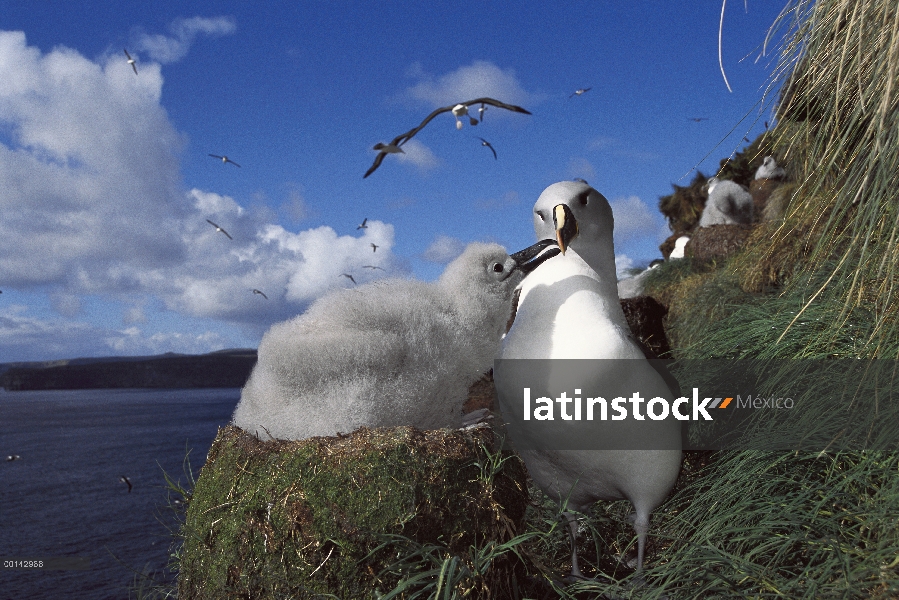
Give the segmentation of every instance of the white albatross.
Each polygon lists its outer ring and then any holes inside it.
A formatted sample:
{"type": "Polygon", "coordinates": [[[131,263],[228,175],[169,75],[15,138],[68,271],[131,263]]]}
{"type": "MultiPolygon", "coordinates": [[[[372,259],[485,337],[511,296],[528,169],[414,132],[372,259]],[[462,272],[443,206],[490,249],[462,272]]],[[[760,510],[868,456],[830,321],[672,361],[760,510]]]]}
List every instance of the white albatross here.
{"type": "MultiPolygon", "coordinates": [[[[580,380],[546,382],[571,386],[576,393],[598,394],[611,389],[638,389],[647,399],[658,396],[673,400],[673,386],[648,360],[644,350],[632,334],[621,307],[617,293],[612,210],[605,197],[587,184],[566,180],[547,187],[533,207],[534,228],[538,239],[556,239],[564,254],[545,261],[523,281],[515,319],[502,344],[501,359],[629,359],[625,361],[595,361],[595,370],[589,369],[580,380]]],[[[539,443],[529,448],[518,448],[532,479],[548,495],[566,505],[568,511],[584,512],[597,500],[628,499],[637,513],[633,525],[638,537],[637,571],[642,570],[650,513],[663,501],[675,482],[681,464],[681,428],[679,422],[628,419],[621,421],[590,421],[588,430],[599,439],[623,440],[629,447],[674,448],[658,450],[553,450],[550,439],[539,440],[542,435],[576,435],[566,421],[555,421],[554,429],[536,429],[530,435],[539,443]]],[[[507,381],[501,368],[494,371],[502,413],[508,415],[521,411],[522,381],[507,381]]],[[[573,514],[566,512],[572,546],[572,577],[582,577],[576,555],[577,522],[573,514]]]]}

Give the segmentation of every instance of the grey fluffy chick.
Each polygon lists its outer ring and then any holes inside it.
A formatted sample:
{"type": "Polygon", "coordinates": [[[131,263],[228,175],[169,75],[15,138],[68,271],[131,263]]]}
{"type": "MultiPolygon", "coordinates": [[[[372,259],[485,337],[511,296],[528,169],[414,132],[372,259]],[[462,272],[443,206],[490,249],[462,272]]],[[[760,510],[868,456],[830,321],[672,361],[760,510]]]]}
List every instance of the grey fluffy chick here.
{"type": "Polygon", "coordinates": [[[753,217],[754,206],[751,194],[739,184],[729,180],[721,180],[716,177],[712,177],[707,181],[708,198],[699,222],[700,227],[723,224],[751,224],[753,217]]]}
{"type": "Polygon", "coordinates": [[[469,386],[491,366],[510,315],[513,291],[524,275],[500,245],[473,243],[449,265],[436,283],[399,279],[384,280],[335,292],[319,299],[302,315],[273,326],[264,336],[258,349],[258,361],[244,389],[232,423],[263,438],[296,439],[350,432],[361,426],[377,427],[409,425],[424,429],[458,427],[469,386]]]}

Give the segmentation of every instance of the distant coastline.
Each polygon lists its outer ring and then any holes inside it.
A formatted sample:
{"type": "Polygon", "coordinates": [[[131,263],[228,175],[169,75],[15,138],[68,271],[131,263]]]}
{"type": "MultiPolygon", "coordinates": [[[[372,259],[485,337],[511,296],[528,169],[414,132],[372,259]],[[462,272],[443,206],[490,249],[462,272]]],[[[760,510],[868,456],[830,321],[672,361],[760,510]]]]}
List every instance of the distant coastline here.
{"type": "Polygon", "coordinates": [[[200,355],[166,354],[153,356],[86,358],[40,362],[0,364],[0,386],[9,391],[125,388],[197,388],[242,387],[248,378],[257,359],[256,349],[231,349],[200,355]]]}

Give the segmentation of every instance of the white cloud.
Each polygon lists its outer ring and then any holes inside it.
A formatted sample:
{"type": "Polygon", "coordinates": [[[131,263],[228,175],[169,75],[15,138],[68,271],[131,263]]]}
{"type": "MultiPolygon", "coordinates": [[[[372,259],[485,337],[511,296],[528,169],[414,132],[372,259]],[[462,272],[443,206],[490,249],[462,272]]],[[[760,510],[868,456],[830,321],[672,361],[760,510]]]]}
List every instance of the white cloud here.
{"type": "MultiPolygon", "coordinates": [[[[145,325],[156,321],[143,308],[155,297],[164,308],[184,316],[218,319],[222,329],[230,322],[258,333],[272,323],[296,314],[329,289],[347,284],[339,273],[350,272],[360,282],[409,272],[409,265],[393,256],[394,232],[391,224],[371,220],[363,232],[340,236],[328,226],[295,233],[272,223],[271,211],[244,208],[236,199],[209,190],[182,189],[179,161],[183,140],[160,105],[162,79],[158,65],[142,68],[138,78],[118,55],[95,63],[63,47],[46,53],[27,45],[22,32],[0,32],[0,130],[9,133],[0,144],[0,280],[8,288],[49,294],[56,312],[70,318],[80,313],[82,300],[88,293],[122,309],[118,313],[128,329],[122,332],[106,326],[40,320],[23,316],[0,325],[0,353],[5,357],[27,356],[26,345],[46,356],[67,356],[116,352],[209,351],[224,340],[218,333],[162,334],[145,325]],[[234,237],[230,240],[205,221],[212,220],[234,237]],[[251,292],[255,288],[264,291],[269,301],[251,292]],[[362,265],[376,265],[386,270],[364,269],[362,265]]],[[[306,206],[298,190],[289,200],[298,212],[306,206]]],[[[181,32],[210,31],[192,20],[181,32]]]]}
{"type": "Polygon", "coordinates": [[[616,244],[630,240],[646,237],[655,239],[659,226],[658,213],[652,210],[636,195],[617,199],[610,202],[614,218],[614,235],[616,244]]]}
{"type": "Polygon", "coordinates": [[[427,171],[437,166],[438,160],[431,150],[417,139],[414,138],[402,145],[404,153],[394,154],[400,162],[414,165],[423,171],[427,171]]]}
{"type": "Polygon", "coordinates": [[[444,235],[438,235],[423,253],[422,258],[427,261],[442,264],[447,264],[460,255],[465,248],[465,244],[459,239],[444,235]]]}
{"type": "MultiPolygon", "coordinates": [[[[536,103],[539,98],[523,89],[513,69],[502,69],[490,61],[478,60],[469,65],[460,67],[454,71],[435,78],[425,73],[419,63],[414,63],[406,73],[420,81],[415,85],[407,89],[407,95],[437,107],[487,96],[511,104],[523,105],[536,103]]],[[[493,112],[504,112],[499,109],[493,112]]]]}
{"type": "Polygon", "coordinates": [[[135,49],[148,53],[152,60],[165,64],[178,61],[185,56],[196,37],[200,33],[212,36],[219,36],[232,34],[237,28],[234,19],[230,17],[217,17],[211,18],[193,17],[185,19],[177,19],[168,27],[173,36],[167,36],[160,34],[141,34],[135,42],[135,49]]]}
{"type": "Polygon", "coordinates": [[[616,277],[620,279],[627,276],[628,276],[628,271],[634,267],[634,261],[626,255],[621,254],[615,256],[616,277]]]}

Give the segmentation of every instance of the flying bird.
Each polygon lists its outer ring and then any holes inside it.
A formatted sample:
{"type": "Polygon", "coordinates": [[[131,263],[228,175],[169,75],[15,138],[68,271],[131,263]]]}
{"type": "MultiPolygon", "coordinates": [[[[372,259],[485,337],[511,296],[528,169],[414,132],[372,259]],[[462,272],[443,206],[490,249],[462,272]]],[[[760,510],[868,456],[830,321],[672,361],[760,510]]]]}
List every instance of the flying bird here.
{"type": "Polygon", "coordinates": [[[215,223],[208,219],[205,220],[216,229],[216,231],[223,233],[224,235],[228,237],[228,239],[233,239],[231,235],[221,227],[215,223]]]}
{"type": "Polygon", "coordinates": [[[379,142],[373,146],[373,150],[377,150],[383,153],[405,153],[403,149],[399,146],[395,144],[385,144],[379,142]]]}
{"type": "Polygon", "coordinates": [[[131,66],[136,76],[138,73],[136,66],[136,61],[131,56],[128,52],[127,49],[123,49],[125,54],[126,55],[128,64],[131,65],[131,66]]]}
{"type": "Polygon", "coordinates": [[[385,271],[386,273],[386,270],[379,266],[369,265],[363,265],[363,268],[375,269],[379,269],[385,271]]]}
{"type": "Polygon", "coordinates": [[[370,243],[370,244],[373,249],[373,253],[376,252],[376,251],[379,246],[373,243],[370,243]]]}
{"type": "Polygon", "coordinates": [[[229,163],[235,165],[236,167],[240,167],[240,165],[230,159],[226,156],[222,156],[211,154],[208,156],[219,159],[223,162],[223,164],[229,163]]]}
{"type": "Polygon", "coordinates": [[[19,455],[10,455],[6,457],[6,461],[9,462],[21,459],[21,456],[19,455]]]}
{"type": "Polygon", "coordinates": [[[127,484],[129,494],[132,490],[133,486],[129,479],[125,476],[124,475],[120,477],[120,481],[126,484],[127,484]]]}
{"type": "Polygon", "coordinates": [[[364,218],[363,222],[358,226],[357,225],[357,230],[361,229],[368,228],[366,224],[367,222],[367,218],[364,218]]]}
{"type": "Polygon", "coordinates": [[[750,143],[751,143],[751,140],[748,139],[748,137],[744,136],[743,139],[745,142],[750,143]]]}
{"type": "Polygon", "coordinates": [[[267,295],[260,290],[254,288],[253,290],[252,288],[252,293],[255,294],[260,295],[267,300],[268,299],[267,295]]]}
{"type": "Polygon", "coordinates": [[[487,109],[487,107],[482,103],[478,110],[478,116],[479,120],[483,123],[484,117],[484,115],[487,109]]]}
{"type": "Polygon", "coordinates": [[[346,273],[342,273],[341,276],[345,277],[352,281],[355,285],[357,283],[353,277],[352,275],[346,273]]]}
{"type": "Polygon", "coordinates": [[[700,122],[704,120],[709,120],[708,118],[700,117],[698,118],[687,118],[687,120],[699,123],[700,122]]]}
{"type": "Polygon", "coordinates": [[[493,153],[495,159],[497,159],[497,154],[493,146],[488,141],[483,138],[477,137],[479,138],[476,138],[481,140],[481,145],[485,147],[488,147],[493,153]]]}
{"type": "Polygon", "coordinates": [[[493,106],[514,112],[531,115],[531,113],[522,107],[511,105],[489,97],[483,97],[461,103],[438,108],[428,115],[419,125],[405,133],[394,138],[390,143],[385,145],[381,144],[375,146],[375,150],[380,150],[373,163],[363,177],[366,178],[378,169],[387,154],[396,151],[387,148],[397,148],[413,137],[419,132],[432,120],[438,115],[447,112],[451,112],[455,113],[460,111],[459,106],[466,107],[476,104],[487,105],[493,106]]]}
{"type": "Polygon", "coordinates": [[[593,88],[591,87],[587,87],[589,88],[584,88],[576,90],[576,91],[569,96],[569,99],[575,96],[579,96],[591,90],[593,88]]]}

